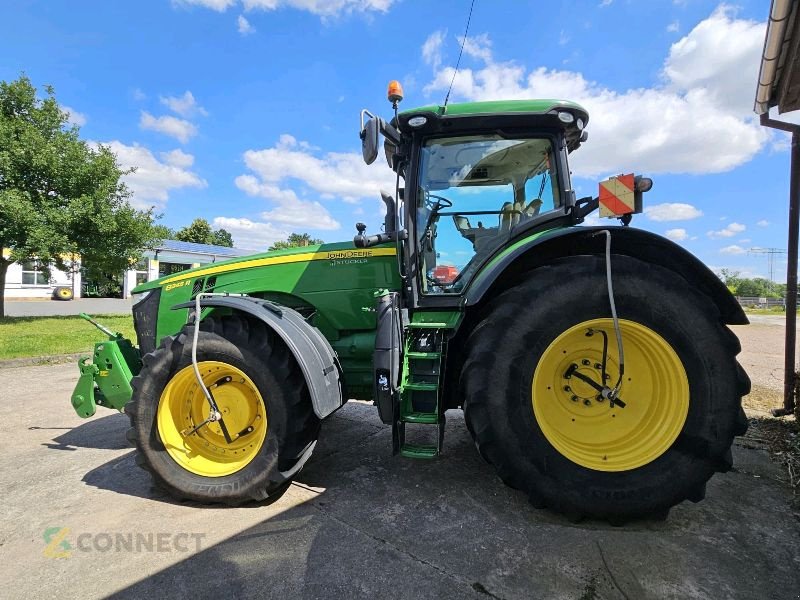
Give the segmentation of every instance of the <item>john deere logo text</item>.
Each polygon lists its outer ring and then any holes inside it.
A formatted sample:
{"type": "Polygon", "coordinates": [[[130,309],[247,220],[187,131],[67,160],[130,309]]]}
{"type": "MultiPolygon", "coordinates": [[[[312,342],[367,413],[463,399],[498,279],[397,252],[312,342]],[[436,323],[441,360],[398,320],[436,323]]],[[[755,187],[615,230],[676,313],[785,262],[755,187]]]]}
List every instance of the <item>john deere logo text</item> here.
{"type": "Polygon", "coordinates": [[[373,256],[373,250],[343,250],[341,251],[328,252],[328,259],[332,260],[368,258],[373,256]]]}

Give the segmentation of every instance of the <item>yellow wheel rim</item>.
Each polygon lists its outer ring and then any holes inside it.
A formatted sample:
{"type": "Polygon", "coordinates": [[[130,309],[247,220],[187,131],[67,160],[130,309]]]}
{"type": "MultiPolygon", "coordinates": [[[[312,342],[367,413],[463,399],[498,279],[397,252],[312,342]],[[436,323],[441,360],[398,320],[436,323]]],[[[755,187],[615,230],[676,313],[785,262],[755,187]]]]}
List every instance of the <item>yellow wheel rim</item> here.
{"type": "Polygon", "coordinates": [[[231,378],[228,382],[213,388],[212,392],[232,441],[227,443],[218,422],[210,422],[191,435],[185,435],[209,416],[209,403],[198,383],[192,366],[185,367],[170,380],[162,393],[157,410],[157,425],[160,438],[170,456],[183,468],[198,475],[209,477],[222,477],[239,471],[252,461],[261,449],[268,430],[267,416],[263,399],[253,381],[241,370],[229,364],[215,361],[205,361],[198,364],[204,384],[208,387],[231,378]]]}
{"type": "Polygon", "coordinates": [[[71,295],[71,290],[62,288],[63,289],[59,289],[57,293],[59,297],[64,298],[69,298],[71,295]]]}
{"type": "Polygon", "coordinates": [[[535,418],[543,434],[558,452],[573,462],[590,469],[602,471],[625,471],[646,465],[660,456],[672,445],[682,429],[687,417],[689,404],[689,385],[683,364],[669,343],[653,330],[632,321],[620,320],[625,360],[625,372],[619,394],[626,407],[611,406],[608,400],[598,400],[598,392],[587,383],[574,376],[565,377],[572,364],[576,365],[578,371],[599,384],[602,378],[603,330],[608,337],[607,381],[609,388],[615,385],[619,375],[618,355],[612,319],[595,319],[580,323],[563,332],[546,348],[535,370],[532,385],[532,401],[535,418]]]}

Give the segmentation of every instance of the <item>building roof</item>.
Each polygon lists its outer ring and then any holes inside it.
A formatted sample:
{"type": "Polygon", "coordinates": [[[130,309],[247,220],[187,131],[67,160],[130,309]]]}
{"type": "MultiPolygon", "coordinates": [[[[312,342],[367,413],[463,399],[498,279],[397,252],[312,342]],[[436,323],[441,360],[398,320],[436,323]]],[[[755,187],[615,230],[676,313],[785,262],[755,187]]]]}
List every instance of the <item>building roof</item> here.
{"type": "Polygon", "coordinates": [[[767,113],[771,107],[777,106],[780,114],[800,109],[800,70],[796,67],[800,61],[800,0],[772,0],[761,64],[755,102],[755,113],[760,114],[767,113]]]}
{"type": "Polygon", "coordinates": [[[187,242],[176,240],[163,240],[154,247],[158,250],[167,250],[190,253],[232,257],[244,256],[253,253],[246,250],[216,245],[187,242]]]}

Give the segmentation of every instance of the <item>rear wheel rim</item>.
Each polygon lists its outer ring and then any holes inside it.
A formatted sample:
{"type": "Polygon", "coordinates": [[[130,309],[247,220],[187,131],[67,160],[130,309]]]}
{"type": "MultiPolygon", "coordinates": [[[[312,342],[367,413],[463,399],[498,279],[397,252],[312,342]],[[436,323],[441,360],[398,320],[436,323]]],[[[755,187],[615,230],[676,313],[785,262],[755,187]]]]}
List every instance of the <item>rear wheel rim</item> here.
{"type": "Polygon", "coordinates": [[[157,427],[160,438],[171,458],[188,472],[207,477],[220,477],[232,474],[246,467],[259,453],[267,434],[268,424],[264,401],[254,382],[241,370],[227,363],[216,361],[202,361],[198,365],[204,383],[207,387],[230,376],[230,382],[214,388],[212,392],[230,436],[233,440],[231,444],[227,443],[218,422],[210,422],[191,435],[183,435],[208,418],[210,409],[207,399],[198,383],[192,365],[187,366],[174,375],[162,392],[157,411],[157,427]]]}
{"type": "Polygon", "coordinates": [[[580,372],[599,384],[602,379],[602,330],[608,335],[607,386],[614,387],[619,374],[619,362],[612,319],[594,319],[577,324],[560,334],[544,351],[535,370],[532,383],[532,401],[534,416],[544,436],[559,453],[574,463],[593,470],[614,472],[631,470],[648,464],[668,450],[680,433],[686,421],[689,405],[689,384],[683,364],[672,346],[657,333],[645,326],[632,321],[620,320],[625,358],[625,373],[618,396],[626,402],[626,407],[611,407],[608,400],[598,400],[598,391],[576,377],[565,378],[571,365],[575,364],[580,372]]]}

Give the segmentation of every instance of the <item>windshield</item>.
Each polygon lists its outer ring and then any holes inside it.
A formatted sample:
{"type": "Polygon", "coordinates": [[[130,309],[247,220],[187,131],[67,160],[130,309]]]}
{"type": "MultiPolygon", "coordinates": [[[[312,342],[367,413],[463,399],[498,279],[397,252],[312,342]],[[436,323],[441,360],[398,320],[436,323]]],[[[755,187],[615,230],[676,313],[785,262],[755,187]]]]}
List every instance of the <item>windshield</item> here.
{"type": "Polygon", "coordinates": [[[509,139],[494,134],[430,139],[422,148],[416,228],[419,241],[423,292],[430,294],[459,293],[482,261],[510,237],[515,228],[539,215],[562,206],[551,140],[544,138],[525,138],[509,139]]]}

